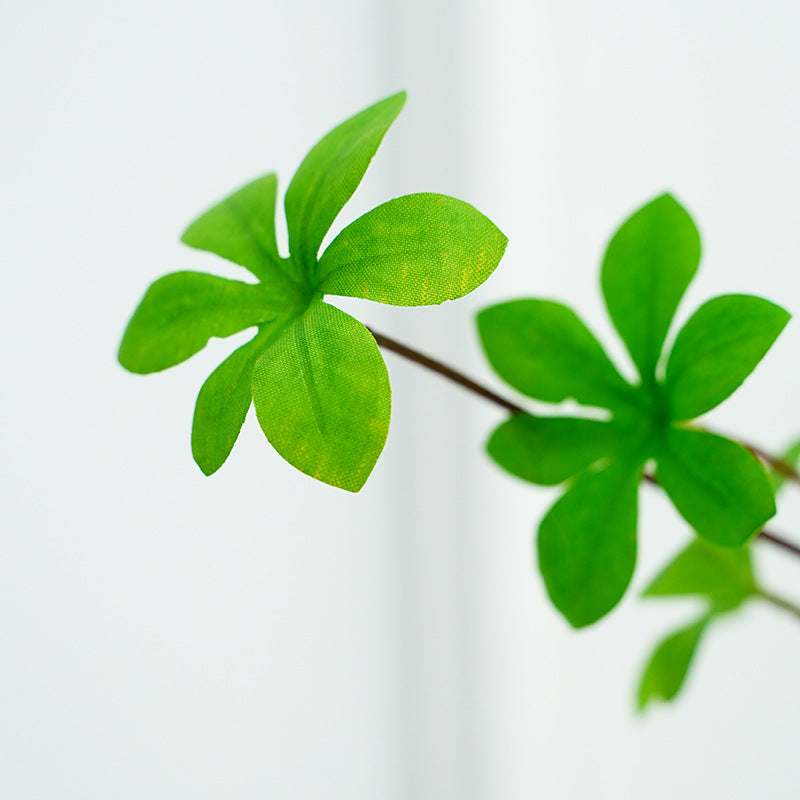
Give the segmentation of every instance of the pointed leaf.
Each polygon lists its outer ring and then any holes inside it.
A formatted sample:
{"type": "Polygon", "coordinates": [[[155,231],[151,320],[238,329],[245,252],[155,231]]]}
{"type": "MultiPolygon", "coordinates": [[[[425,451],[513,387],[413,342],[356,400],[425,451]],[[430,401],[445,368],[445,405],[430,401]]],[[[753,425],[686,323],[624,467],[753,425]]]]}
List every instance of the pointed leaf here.
{"type": "Polygon", "coordinates": [[[638,710],[643,711],[651,701],[670,701],[678,694],[684,682],[701,637],[711,617],[704,616],[692,624],[666,637],[657,647],[650,658],[642,676],[638,690],[637,701],[638,710]]]}
{"type": "Polygon", "coordinates": [[[466,295],[488,278],[501,259],[508,240],[491,221],[467,203],[440,194],[413,194],[392,200],[367,213],[345,228],[324,252],[319,262],[318,273],[322,293],[363,298],[389,304],[405,306],[437,304],[466,295]]]}
{"type": "Polygon", "coordinates": [[[280,292],[288,291],[285,263],[278,253],[275,230],[275,209],[277,186],[277,177],[273,174],[269,174],[246,185],[203,214],[186,229],[181,240],[189,246],[213,253],[248,269],[264,283],[280,292]]]}
{"type": "Polygon", "coordinates": [[[774,496],[770,482],[760,462],[742,446],[726,438],[698,430],[669,428],[665,436],[663,450],[659,453],[656,477],[680,513],[699,535],[720,546],[742,546],[775,512],[774,496]]]}
{"type": "Polygon", "coordinates": [[[196,272],[178,272],[167,275],[151,285],[131,318],[122,340],[118,356],[122,366],[135,373],[149,373],[162,370],[185,360],[203,348],[212,336],[225,337],[250,327],[284,316],[282,308],[261,285],[253,285],[196,272]]]}
{"type": "Polygon", "coordinates": [[[515,415],[499,426],[493,433],[487,445],[489,454],[503,469],[520,478],[541,485],[555,485],[566,480],[614,451],[619,437],[619,430],[608,423],[590,419],[533,417],[529,415],[515,415]]]}
{"type": "Polygon", "coordinates": [[[344,122],[323,138],[307,155],[291,182],[286,194],[285,204],[291,255],[308,275],[312,273],[322,240],[336,217],[356,189],[385,134],[405,103],[406,95],[401,92],[370,107],[344,122]]]}
{"type": "Polygon", "coordinates": [[[520,392],[536,399],[556,403],[571,397],[585,405],[614,408],[635,403],[633,389],[619,374],[598,342],[577,316],[566,306],[546,300],[521,299],[489,307],[478,314],[477,320],[480,337],[490,363],[500,377],[520,392]]]}
{"type": "Polygon", "coordinates": [[[253,396],[259,422],[269,441],[284,458],[301,471],[321,481],[354,492],[363,486],[383,448],[389,426],[391,398],[387,371],[375,340],[361,323],[331,305],[318,300],[264,352],[253,371],[253,396]]]}
{"type": "Polygon", "coordinates": [[[718,405],[738,388],[767,352],[790,318],[789,314],[778,306],[762,298],[746,295],[728,295],[712,299],[699,308],[678,334],[666,368],[665,389],[670,407],[671,417],[676,420],[685,420],[699,416],[718,405]]]}
{"type": "Polygon", "coordinates": [[[716,611],[733,609],[756,591],[755,580],[752,569],[749,547],[734,548],[728,547],[719,547],[701,539],[694,539],[654,580],[642,594],[648,597],[698,595],[708,598],[716,611]]]}
{"type": "Polygon", "coordinates": [[[283,324],[268,325],[251,341],[234,351],[208,378],[201,389],[196,402],[191,438],[193,455],[198,465],[206,475],[211,475],[223,464],[229,455],[239,434],[252,400],[251,382],[254,365],[266,348],[283,330],[288,320],[282,320],[283,324]]]}
{"type": "MultiPolygon", "coordinates": [[[[783,451],[780,457],[783,462],[796,470],[800,462],[800,438],[798,438],[783,451]]],[[[785,475],[779,472],[772,467],[769,467],[769,475],[775,492],[782,488],[787,478],[785,475]]]]}
{"type": "Polygon", "coordinates": [[[689,215],[671,195],[662,195],[639,210],[622,225],[610,242],[603,261],[601,276],[602,289],[611,319],[627,347],[645,383],[654,377],[662,346],[677,306],[697,269],[700,257],[700,238],[694,223],[689,215]]]}
{"type": "Polygon", "coordinates": [[[595,622],[611,610],[624,595],[634,571],[636,554],[637,487],[641,471],[638,465],[617,463],[598,471],[579,476],[573,485],[553,506],[540,524],[538,536],[539,566],[552,602],[574,627],[582,627],[595,622]]]}

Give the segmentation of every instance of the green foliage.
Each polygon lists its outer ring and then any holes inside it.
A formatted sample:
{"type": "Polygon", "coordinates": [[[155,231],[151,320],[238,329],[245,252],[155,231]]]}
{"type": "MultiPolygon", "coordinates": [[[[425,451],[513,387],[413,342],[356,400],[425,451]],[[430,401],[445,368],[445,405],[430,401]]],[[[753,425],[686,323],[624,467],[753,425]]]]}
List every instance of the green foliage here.
{"type": "Polygon", "coordinates": [[[685,422],[724,401],[759,363],[790,317],[783,309],[761,298],[740,295],[719,297],[703,305],[678,334],[668,359],[662,350],[674,313],[699,264],[701,239],[691,218],[672,196],[662,195],[635,213],[614,235],[603,259],[601,281],[606,307],[638,370],[640,381],[632,386],[623,379],[593,335],[571,310],[557,303],[534,299],[516,300],[486,309],[478,315],[478,330],[489,362],[504,381],[531,398],[554,403],[571,398],[583,405],[607,408],[611,422],[521,417],[504,422],[489,439],[489,454],[510,473],[537,484],[571,483],[541,523],[538,534],[539,565],[551,599],[572,625],[582,627],[604,616],[624,594],[635,567],[636,481],[649,461],[656,461],[658,478],[678,510],[700,536],[718,545],[743,546],[775,512],[773,489],[762,465],[750,452],[728,439],[685,427],[685,422]]]}
{"type": "Polygon", "coordinates": [[[751,560],[749,547],[735,548],[721,547],[697,538],[676,556],[658,575],[643,592],[644,597],[664,597],[697,596],[707,600],[714,613],[734,610],[746,599],[757,591],[751,560]]]}
{"type": "Polygon", "coordinates": [[[712,299],[699,308],[681,330],[672,349],[666,369],[665,390],[672,418],[676,420],[691,419],[705,413],[723,401],[742,383],[764,356],[789,320],[789,314],[774,304],[757,297],[738,295],[728,295],[712,299]]]}
{"type": "Polygon", "coordinates": [[[187,245],[216,254],[248,269],[260,281],[254,285],[193,272],[172,273],[152,284],[127,326],[119,351],[120,364],[133,372],[148,373],[171,367],[202,349],[211,337],[224,337],[254,326],[259,330],[252,340],[238,349],[213,372],[198,395],[192,431],[192,452],[203,473],[212,474],[228,458],[253,399],[259,424],[276,450],[298,469],[326,483],[356,492],[363,486],[383,448],[389,426],[391,395],[385,364],[369,331],[359,322],[323,301],[324,294],[358,297],[399,305],[436,304],[463,296],[484,281],[500,262],[507,240],[489,220],[468,204],[436,193],[409,195],[385,203],[344,228],[320,257],[322,239],[359,184],[382,139],[406,102],[404,92],[371,106],[334,129],[312,149],[291,181],[285,199],[290,255],[283,258],[278,251],[275,230],[277,180],[274,174],[257,179],[217,204],[189,226],[182,238],[187,245]]]}
{"type": "Polygon", "coordinates": [[[573,626],[582,627],[594,622],[613,608],[625,592],[632,576],[636,558],[636,527],[637,487],[641,474],[638,464],[621,462],[596,471],[583,472],[567,492],[555,503],[541,523],[538,538],[538,553],[546,586],[551,599],[573,626]]]}
{"type": "Polygon", "coordinates": [[[682,516],[701,536],[718,545],[737,547],[743,545],[764,522],[775,514],[774,494],[764,469],[758,460],[745,448],[729,439],[702,431],[677,428],[671,428],[665,432],[663,444],[659,452],[656,477],[682,516]]]}
{"type": "Polygon", "coordinates": [[[706,602],[706,609],[695,623],[670,634],[657,645],[644,670],[637,693],[637,706],[641,711],[652,701],[670,701],[677,695],[684,682],[700,639],[711,623],[723,615],[736,609],[759,592],[754,576],[748,547],[736,548],[719,547],[701,539],[696,539],[678,555],[654,580],[643,593],[645,597],[669,597],[698,596],[706,602]]]}
{"type": "MultiPolygon", "coordinates": [[[[796,470],[800,461],[800,437],[791,443],[780,455],[780,459],[783,463],[796,470]]],[[[770,467],[770,478],[776,493],[782,488],[785,483],[787,476],[773,467],[770,467]]]]}
{"type": "Polygon", "coordinates": [[[637,693],[637,707],[642,712],[651,701],[671,701],[682,687],[702,636],[710,620],[709,615],[705,615],[686,627],[673,632],[662,640],[652,654],[644,670],[637,693]]]}

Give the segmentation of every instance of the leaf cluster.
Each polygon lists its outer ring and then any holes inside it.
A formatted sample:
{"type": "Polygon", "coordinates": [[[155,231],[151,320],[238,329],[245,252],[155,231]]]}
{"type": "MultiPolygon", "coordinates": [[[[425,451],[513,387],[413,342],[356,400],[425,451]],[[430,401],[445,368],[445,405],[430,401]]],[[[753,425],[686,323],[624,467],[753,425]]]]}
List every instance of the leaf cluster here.
{"type": "Polygon", "coordinates": [[[557,302],[538,299],[515,300],[485,309],[478,315],[479,334],[489,362],[500,377],[525,396],[554,404],[571,398],[583,406],[605,409],[606,420],[514,414],[494,431],[487,445],[490,456],[509,473],[541,486],[567,483],[567,488],[539,524],[537,539],[538,562],[551,600],[574,627],[595,623],[618,603],[630,583],[636,562],[638,486],[648,464],[655,463],[655,477],[685,520],[703,539],[716,546],[741,547],[775,514],[773,488],[761,463],[740,444],[688,424],[729,397],[759,363],[789,319],[787,311],[764,299],[744,294],[715,297],[701,306],[679,331],[669,353],[663,349],[677,306],[700,265],[700,236],[690,214],[670,195],[662,195],[635,212],[612,237],[602,262],[601,287],[608,312],[639,374],[637,383],[626,382],[593,334],[572,310],[557,302]]]}
{"type": "MultiPolygon", "coordinates": [[[[760,587],[753,571],[750,544],[740,548],[722,548],[698,538],[677,555],[642,593],[645,598],[661,598],[695,596],[705,600],[705,609],[697,618],[687,625],[669,634],[658,643],[648,660],[640,680],[637,695],[637,706],[641,712],[652,702],[668,702],[675,698],[683,686],[699,644],[712,622],[739,609],[746,601],[758,597],[770,597],[760,587]]],[[[795,468],[800,459],[800,438],[784,449],[780,461],[795,468]]],[[[771,469],[769,475],[777,495],[785,483],[785,477],[775,469],[771,469]]]]}
{"type": "Polygon", "coordinates": [[[382,451],[390,422],[391,394],[387,370],[375,340],[363,324],[324,300],[325,295],[349,296],[402,306],[438,304],[465,295],[485,280],[497,266],[508,241],[495,225],[468,203],[430,192],[391,199],[347,225],[320,255],[322,240],[361,180],[382,139],[404,105],[405,93],[396,94],[370,107],[336,127],[309,152],[289,184],[284,202],[290,253],[285,258],[278,251],[275,229],[277,178],[273,173],[251,182],[203,214],[183,233],[183,243],[215,254],[248,269],[258,282],[242,282],[196,272],[174,272],[152,283],[129,322],[119,350],[120,363],[134,373],[152,373],[178,364],[202,349],[212,337],[224,337],[252,327],[257,333],[219,365],[202,386],[196,403],[191,440],[194,458],[205,474],[213,474],[229,456],[252,402],[262,430],[275,449],[299,470],[323,482],[354,492],[362,487],[382,451]]]}

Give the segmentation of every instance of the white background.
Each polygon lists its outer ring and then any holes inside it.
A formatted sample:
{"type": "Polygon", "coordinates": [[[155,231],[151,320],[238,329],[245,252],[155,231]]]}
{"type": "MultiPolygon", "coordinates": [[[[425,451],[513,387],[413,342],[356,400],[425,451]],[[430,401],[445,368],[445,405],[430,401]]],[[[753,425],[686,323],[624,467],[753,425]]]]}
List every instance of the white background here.
{"type": "MultiPolygon", "coordinates": [[[[678,319],[712,294],[754,291],[800,311],[800,147],[800,13],[788,2],[422,2],[142,2],[131,4],[5,1],[0,7],[0,210],[3,264],[0,531],[0,795],[4,798],[411,798],[420,799],[798,797],[798,623],[770,608],[754,607],[710,633],[680,703],[639,718],[632,709],[639,667],[659,635],[692,616],[693,604],[641,603],[635,595],[689,532],[659,495],[642,490],[640,561],[632,592],[610,617],[589,631],[574,633],[548,604],[531,556],[534,525],[557,494],[524,485],[500,473],[481,453],[485,438],[503,414],[436,377],[387,354],[394,392],[393,424],[383,457],[360,496],[316,484],[280,460],[250,418],[228,463],[208,480],[190,459],[189,434],[194,397],[204,378],[235,344],[222,340],[177,369],[146,378],[126,374],[114,361],[123,326],[148,283],[169,270],[202,269],[237,278],[238,268],[178,245],[181,229],[204,208],[252,177],[277,169],[284,187],[307,149],[338,121],[401,87],[410,99],[339,225],[390,196],[425,190],[452,193],[475,204],[501,227],[512,242],[498,273],[470,297],[439,309],[394,309],[353,301],[341,304],[362,319],[501,388],[479,354],[473,313],[489,303],[526,294],[572,303],[629,370],[603,311],[596,278],[600,255],[612,230],[630,211],[667,188],[699,219],[706,256],[678,319]]],[[[776,450],[799,430],[797,357],[800,334],[793,322],[751,380],[707,422],[776,450]]],[[[798,600],[799,565],[759,544],[757,561],[765,583],[798,600]]],[[[775,528],[800,535],[800,506],[790,492],[775,528]]]]}

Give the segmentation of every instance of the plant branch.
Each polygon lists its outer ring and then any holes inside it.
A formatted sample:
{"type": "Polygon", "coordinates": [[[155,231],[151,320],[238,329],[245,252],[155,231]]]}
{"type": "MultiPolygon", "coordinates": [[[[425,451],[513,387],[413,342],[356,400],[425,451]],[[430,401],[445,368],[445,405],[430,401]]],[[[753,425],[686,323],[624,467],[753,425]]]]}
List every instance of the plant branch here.
{"type": "MultiPolygon", "coordinates": [[[[514,414],[528,413],[525,409],[441,362],[369,328],[378,345],[436,373],[479,396],[497,405],[514,414]]],[[[778,458],[748,444],[739,442],[745,447],[771,465],[784,476],[800,483],[800,474],[790,465],[778,458]]],[[[760,530],[758,537],[799,557],[800,557],[800,547],[778,535],[766,530],[760,530]]],[[[645,474],[644,479],[651,484],[658,485],[656,479],[652,476],[645,474]]],[[[766,598],[777,605],[774,598],[766,598]]]]}
{"type": "Polygon", "coordinates": [[[756,596],[775,606],[784,610],[790,613],[796,617],[800,618],[800,608],[795,603],[773,594],[770,592],[759,588],[756,593],[756,596]]]}
{"type": "Polygon", "coordinates": [[[527,413],[522,407],[510,401],[472,380],[463,374],[434,359],[373,330],[369,328],[378,345],[441,375],[451,381],[509,411],[513,414],[527,413]]]}

